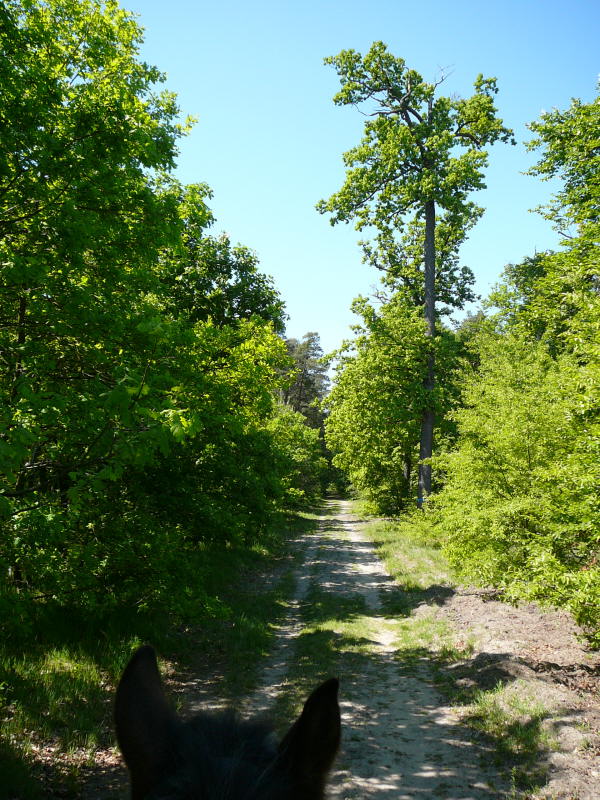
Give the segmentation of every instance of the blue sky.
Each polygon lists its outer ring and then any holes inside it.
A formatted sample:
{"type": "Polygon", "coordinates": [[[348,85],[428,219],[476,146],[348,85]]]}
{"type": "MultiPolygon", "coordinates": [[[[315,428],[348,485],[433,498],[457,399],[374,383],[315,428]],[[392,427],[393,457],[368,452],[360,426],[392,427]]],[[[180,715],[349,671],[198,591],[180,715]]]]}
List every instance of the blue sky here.
{"type": "Polygon", "coordinates": [[[461,251],[461,260],[476,273],[478,292],[485,295],[508,263],[557,244],[557,237],[545,221],[528,210],[546,201],[552,187],[522,173],[534,160],[521,143],[530,136],[525,125],[546,109],[567,107],[573,96],[588,102],[595,98],[600,62],[600,3],[596,0],[517,0],[478,2],[463,0],[301,0],[219,0],[122,0],[122,5],[138,14],[146,35],[141,57],[167,73],[167,88],[177,93],[182,111],[199,119],[192,133],[182,142],[177,175],[185,182],[207,182],[215,193],[211,206],[217,218],[216,229],[258,252],[262,270],[273,276],[289,313],[288,335],[299,337],[309,330],[319,331],[325,351],[332,350],[350,335],[349,326],[354,320],[348,306],[357,294],[368,294],[379,274],[361,262],[358,233],[350,226],[332,226],[313,206],[339,188],[345,176],[340,156],[362,138],[363,117],[354,109],[334,107],[331,98],[339,86],[334,69],[323,64],[323,58],[349,48],[365,53],[375,39],[385,41],[390,51],[430,80],[448,71],[443,92],[468,96],[477,73],[498,78],[497,106],[505,123],[514,129],[519,146],[497,145],[491,149],[485,189],[472,197],[487,210],[461,251]]]}

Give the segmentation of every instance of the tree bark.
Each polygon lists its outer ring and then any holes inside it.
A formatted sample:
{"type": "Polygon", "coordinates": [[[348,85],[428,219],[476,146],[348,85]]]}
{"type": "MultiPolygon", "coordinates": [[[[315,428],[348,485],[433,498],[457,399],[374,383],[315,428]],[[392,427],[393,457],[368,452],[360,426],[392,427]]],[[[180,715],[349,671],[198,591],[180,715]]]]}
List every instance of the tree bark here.
{"type": "Polygon", "coordinates": [[[418,488],[419,492],[418,503],[420,508],[431,491],[431,464],[422,462],[431,458],[433,447],[433,437],[435,418],[433,395],[435,384],[435,356],[434,352],[435,322],[435,220],[436,214],[434,201],[426,201],[425,206],[424,278],[424,314],[427,326],[426,331],[428,350],[427,372],[424,382],[426,393],[425,407],[422,418],[420,443],[418,488]]]}

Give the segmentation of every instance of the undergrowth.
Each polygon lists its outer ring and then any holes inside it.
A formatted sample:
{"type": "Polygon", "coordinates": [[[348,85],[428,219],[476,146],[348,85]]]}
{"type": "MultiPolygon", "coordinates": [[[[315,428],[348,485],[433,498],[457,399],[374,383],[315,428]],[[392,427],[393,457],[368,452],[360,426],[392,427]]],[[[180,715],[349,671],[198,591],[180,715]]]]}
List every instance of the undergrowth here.
{"type": "Polygon", "coordinates": [[[96,614],[46,601],[34,602],[11,597],[13,614],[0,620],[0,798],[36,800],[56,791],[65,797],[75,796],[81,781],[80,766],[93,761],[95,749],[113,746],[112,707],[115,685],[133,650],[143,642],[152,643],[173,671],[189,670],[201,676],[203,669],[221,671],[224,679],[218,691],[231,700],[249,690],[256,678],[259,663],[271,646],[274,622],[286,614],[287,602],[293,590],[292,569],[295,556],[288,539],[316,526],[314,515],[298,514],[281,520],[280,528],[286,530],[285,536],[275,534],[250,548],[205,548],[198,552],[196,589],[181,598],[182,613],[176,618],[163,613],[126,607],[96,614]]]}

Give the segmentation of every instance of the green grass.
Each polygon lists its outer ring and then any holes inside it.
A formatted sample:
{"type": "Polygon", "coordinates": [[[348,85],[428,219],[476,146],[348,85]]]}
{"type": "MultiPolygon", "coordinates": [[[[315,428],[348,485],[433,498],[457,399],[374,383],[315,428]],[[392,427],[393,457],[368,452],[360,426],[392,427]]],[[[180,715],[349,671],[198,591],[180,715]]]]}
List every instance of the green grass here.
{"type": "Polygon", "coordinates": [[[25,731],[35,732],[35,739],[59,737],[64,748],[93,747],[100,743],[98,729],[90,729],[90,708],[98,707],[105,699],[104,679],[96,661],[87,653],[63,646],[36,653],[35,657],[21,655],[17,658],[4,658],[2,664],[3,675],[10,678],[11,688],[9,697],[5,701],[8,712],[3,725],[3,736],[15,739],[25,731]]]}
{"type": "Polygon", "coordinates": [[[409,617],[397,620],[395,627],[396,638],[394,644],[396,648],[396,660],[404,667],[413,666],[420,662],[426,662],[429,667],[432,659],[439,664],[448,664],[468,658],[472,654],[474,645],[473,639],[469,637],[465,640],[457,641],[454,630],[447,620],[436,617],[435,612],[421,613],[418,617],[409,617]]]}
{"type": "Polygon", "coordinates": [[[510,767],[514,790],[531,792],[543,785],[546,773],[540,762],[540,755],[557,748],[557,740],[545,722],[551,714],[544,704],[532,696],[526,685],[520,680],[508,685],[500,683],[493,689],[476,691],[472,699],[463,712],[463,720],[468,724],[494,741],[498,766],[510,767]]]}
{"type": "Polygon", "coordinates": [[[453,586],[454,582],[448,563],[441,551],[436,532],[431,523],[423,519],[423,514],[419,513],[394,521],[379,521],[370,523],[366,526],[365,533],[374,544],[380,557],[403,590],[427,590],[434,586],[453,586]]]}

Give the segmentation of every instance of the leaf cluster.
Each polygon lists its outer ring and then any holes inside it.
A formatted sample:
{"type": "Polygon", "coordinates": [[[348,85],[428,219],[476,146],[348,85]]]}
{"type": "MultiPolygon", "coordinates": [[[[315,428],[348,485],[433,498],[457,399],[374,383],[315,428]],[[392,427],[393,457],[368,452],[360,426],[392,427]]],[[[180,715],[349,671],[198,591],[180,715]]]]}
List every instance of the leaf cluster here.
{"type": "MultiPolygon", "coordinates": [[[[425,324],[419,311],[398,294],[378,309],[363,297],[355,300],[353,309],[363,320],[356,328],[356,337],[337,354],[337,371],[334,385],[324,404],[327,411],[326,440],[334,455],[334,463],[347,473],[354,487],[382,513],[396,513],[412,501],[415,489],[421,416],[430,399],[425,386],[428,356],[427,342],[423,334],[425,324]]],[[[452,332],[443,330],[435,340],[436,356],[440,363],[440,377],[434,398],[437,415],[442,420],[458,400],[454,385],[460,349],[452,332]]],[[[452,434],[452,426],[441,423],[438,447],[452,434]]]]}
{"type": "Polygon", "coordinates": [[[486,146],[497,141],[513,141],[512,133],[497,116],[494,99],[497,90],[495,79],[478,76],[474,84],[475,94],[469,99],[456,99],[435,95],[439,83],[427,83],[420,74],[407,68],[403,59],[394,57],[382,42],[375,42],[365,57],[351,49],[324,60],[335,68],[340,78],[341,88],[334,98],[337,105],[365,105],[367,118],[362,142],[343,156],[347,171],[344,186],[326,201],[321,201],[316,208],[322,213],[331,212],[331,224],[354,219],[359,230],[371,225],[380,230],[402,231],[404,217],[408,214],[422,215],[424,204],[432,200],[448,214],[449,224],[479,216],[482,211],[467,199],[472,190],[484,188],[482,171],[487,162],[486,146]]]}
{"type": "Polygon", "coordinates": [[[479,338],[480,367],[465,380],[465,407],[455,413],[459,434],[458,447],[439,460],[446,475],[446,486],[433,502],[448,537],[447,551],[460,574],[480,584],[501,587],[509,597],[531,599],[569,608],[592,635],[598,624],[598,525],[600,510],[596,491],[600,453],[598,449],[597,393],[589,388],[599,378],[597,366],[591,371],[582,368],[566,353],[553,359],[541,342],[535,343],[512,333],[488,334],[479,338]]]}

